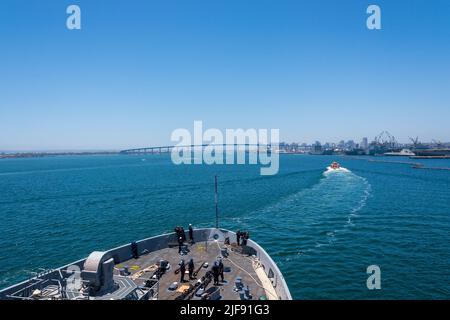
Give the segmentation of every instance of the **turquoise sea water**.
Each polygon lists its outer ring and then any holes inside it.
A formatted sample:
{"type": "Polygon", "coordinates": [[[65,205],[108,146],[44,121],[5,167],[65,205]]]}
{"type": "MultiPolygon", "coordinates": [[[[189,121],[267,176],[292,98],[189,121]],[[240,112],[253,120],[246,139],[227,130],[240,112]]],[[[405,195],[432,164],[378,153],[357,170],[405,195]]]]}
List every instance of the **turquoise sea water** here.
{"type": "MultiPolygon", "coordinates": [[[[418,170],[404,164],[381,163],[355,159],[323,156],[281,155],[279,175],[268,177],[260,176],[258,166],[208,166],[204,165],[174,166],[167,155],[115,156],[87,156],[0,160],[0,287],[5,287],[30,276],[40,267],[56,267],[87,256],[91,251],[105,249],[172,230],[175,225],[214,226],[214,211],[213,176],[219,175],[220,226],[234,230],[249,230],[252,238],[262,245],[278,264],[285,277],[294,299],[450,299],[450,171],[418,170]],[[381,290],[369,291],[366,286],[366,267],[374,264],[381,267],[381,290]],[[325,168],[335,158],[352,172],[324,175],[325,168]]],[[[423,160],[427,166],[450,166],[448,160],[423,160]]]]}

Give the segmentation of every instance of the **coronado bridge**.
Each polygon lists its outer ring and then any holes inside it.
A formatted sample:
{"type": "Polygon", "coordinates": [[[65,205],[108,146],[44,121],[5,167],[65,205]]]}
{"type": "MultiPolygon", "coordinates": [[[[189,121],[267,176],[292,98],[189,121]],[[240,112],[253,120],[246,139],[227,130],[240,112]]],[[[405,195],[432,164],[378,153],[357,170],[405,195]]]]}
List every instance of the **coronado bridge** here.
{"type": "Polygon", "coordinates": [[[208,147],[212,148],[227,151],[244,151],[265,152],[269,152],[273,149],[271,144],[203,144],[197,145],[193,144],[191,145],[183,145],[161,146],[155,146],[140,148],[128,149],[120,151],[120,154],[153,154],[170,153],[175,150],[175,152],[180,151],[192,151],[208,147]]]}

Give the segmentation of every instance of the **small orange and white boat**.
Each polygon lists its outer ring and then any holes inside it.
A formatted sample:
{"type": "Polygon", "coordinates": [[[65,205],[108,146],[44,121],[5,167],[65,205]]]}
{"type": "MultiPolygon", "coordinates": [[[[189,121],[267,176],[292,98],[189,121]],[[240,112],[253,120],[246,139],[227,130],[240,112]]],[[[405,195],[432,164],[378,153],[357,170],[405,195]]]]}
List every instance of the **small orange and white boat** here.
{"type": "Polygon", "coordinates": [[[340,164],[338,162],[334,161],[333,161],[330,166],[331,169],[336,170],[341,168],[340,164]]]}
{"type": "Polygon", "coordinates": [[[338,162],[334,161],[327,167],[327,170],[323,173],[326,174],[334,172],[339,173],[337,172],[342,172],[346,173],[350,172],[349,170],[341,166],[338,162]]]}

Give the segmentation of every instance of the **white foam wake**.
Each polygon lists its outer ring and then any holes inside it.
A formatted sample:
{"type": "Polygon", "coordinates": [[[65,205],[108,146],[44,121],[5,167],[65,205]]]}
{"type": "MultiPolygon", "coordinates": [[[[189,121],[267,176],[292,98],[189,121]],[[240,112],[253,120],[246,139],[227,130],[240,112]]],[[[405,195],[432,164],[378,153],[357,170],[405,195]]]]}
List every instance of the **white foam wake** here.
{"type": "Polygon", "coordinates": [[[329,166],[328,168],[327,166],[327,170],[324,173],[324,175],[327,175],[331,173],[350,173],[351,171],[343,167],[342,167],[336,169],[335,167],[335,169],[329,166]]]}
{"type": "Polygon", "coordinates": [[[345,234],[352,231],[362,210],[366,205],[371,194],[371,186],[367,179],[356,174],[345,168],[333,169],[329,168],[323,174],[323,178],[311,186],[280,199],[275,203],[264,206],[243,217],[236,217],[235,222],[242,228],[254,228],[257,224],[259,235],[266,234],[268,238],[279,246],[280,241],[284,241],[282,236],[276,240],[278,232],[291,235],[286,239],[287,250],[281,250],[283,257],[282,261],[290,261],[300,258],[306,254],[312,254],[317,250],[332,246],[345,234]],[[291,248],[293,238],[299,247],[291,248]]]}

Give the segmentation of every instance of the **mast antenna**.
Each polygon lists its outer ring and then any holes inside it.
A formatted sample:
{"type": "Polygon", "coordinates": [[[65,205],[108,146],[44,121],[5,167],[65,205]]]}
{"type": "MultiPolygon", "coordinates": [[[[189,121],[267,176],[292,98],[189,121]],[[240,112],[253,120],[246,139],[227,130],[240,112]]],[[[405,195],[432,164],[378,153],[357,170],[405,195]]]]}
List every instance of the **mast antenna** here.
{"type": "Polygon", "coordinates": [[[215,205],[216,223],[216,229],[220,228],[219,227],[219,220],[218,203],[218,188],[217,175],[215,175],[215,205]]]}

